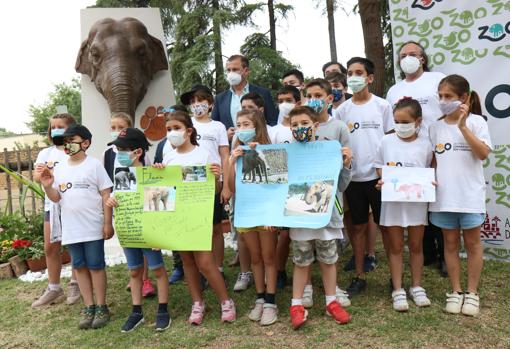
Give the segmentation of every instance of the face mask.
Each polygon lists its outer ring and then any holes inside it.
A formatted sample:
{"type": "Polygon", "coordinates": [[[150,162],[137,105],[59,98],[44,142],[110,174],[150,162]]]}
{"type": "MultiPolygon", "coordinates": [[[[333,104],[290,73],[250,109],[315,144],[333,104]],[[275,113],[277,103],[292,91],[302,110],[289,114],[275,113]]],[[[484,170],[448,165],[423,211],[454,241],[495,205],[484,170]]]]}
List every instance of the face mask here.
{"type": "Polygon", "coordinates": [[[116,140],[117,139],[120,132],[118,131],[112,131],[110,132],[111,138],[112,140],[116,140]]]}
{"type": "Polygon", "coordinates": [[[300,126],[301,127],[292,128],[292,134],[294,138],[297,142],[304,143],[309,142],[312,140],[313,134],[313,129],[315,129],[311,126],[306,127],[300,126]]]}
{"type": "Polygon", "coordinates": [[[56,128],[51,130],[51,138],[62,136],[64,134],[65,130],[64,128],[56,128]]]}
{"type": "Polygon", "coordinates": [[[242,80],[242,76],[239,73],[235,72],[229,72],[226,77],[227,80],[230,86],[236,86],[240,84],[242,80]]]}
{"type": "Polygon", "coordinates": [[[132,165],[134,161],[134,159],[131,159],[131,152],[127,151],[118,151],[116,157],[119,163],[123,166],[128,167],[132,165]]]}
{"type": "Polygon", "coordinates": [[[339,89],[335,89],[335,87],[332,91],[333,97],[334,97],[333,102],[339,102],[341,100],[343,95],[343,91],[339,89]]]}
{"type": "Polygon", "coordinates": [[[325,102],[323,99],[319,99],[313,98],[307,100],[306,105],[311,108],[317,113],[321,113],[325,108],[325,102]]]}
{"type": "Polygon", "coordinates": [[[246,144],[250,142],[255,138],[256,134],[256,132],[254,128],[253,129],[249,129],[237,130],[236,133],[237,138],[243,143],[246,144]]]}
{"type": "Polygon", "coordinates": [[[413,136],[417,131],[417,129],[414,123],[408,123],[404,124],[395,124],[394,127],[396,134],[401,138],[408,138],[413,136]]]}
{"type": "Polygon", "coordinates": [[[190,106],[191,111],[195,117],[198,116],[200,116],[208,112],[209,108],[209,104],[205,103],[201,103],[199,104],[195,104],[190,106]]]}
{"type": "Polygon", "coordinates": [[[414,74],[420,68],[421,64],[420,60],[416,57],[411,56],[407,56],[401,60],[400,65],[400,66],[402,70],[405,74],[414,74]]]}
{"type": "Polygon", "coordinates": [[[78,153],[83,150],[81,146],[82,142],[70,142],[64,144],[64,151],[67,155],[72,156],[78,153]]]}
{"type": "Polygon", "coordinates": [[[286,102],[282,102],[284,103],[279,104],[278,109],[279,107],[279,119],[286,117],[295,106],[295,104],[286,102]]]}
{"type": "Polygon", "coordinates": [[[454,112],[462,103],[461,101],[457,100],[452,101],[448,101],[440,100],[439,105],[439,107],[441,111],[444,115],[448,115],[454,112]]]}
{"type": "Polygon", "coordinates": [[[167,138],[171,144],[172,145],[175,147],[178,147],[184,143],[185,141],[184,135],[185,131],[179,131],[173,130],[167,133],[167,138]]]}
{"type": "Polygon", "coordinates": [[[367,84],[366,82],[366,78],[361,76],[352,76],[348,78],[347,83],[348,87],[354,92],[352,93],[357,93],[361,91],[365,88],[367,84]]]}

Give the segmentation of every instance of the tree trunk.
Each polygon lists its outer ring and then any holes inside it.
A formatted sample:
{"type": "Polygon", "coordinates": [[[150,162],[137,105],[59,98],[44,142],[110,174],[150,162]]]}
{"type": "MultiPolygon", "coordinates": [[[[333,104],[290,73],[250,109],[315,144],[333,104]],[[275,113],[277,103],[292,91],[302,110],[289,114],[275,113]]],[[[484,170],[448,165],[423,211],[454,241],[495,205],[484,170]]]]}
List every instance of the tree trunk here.
{"type": "Polygon", "coordinates": [[[214,53],[215,75],[215,92],[218,93],[224,90],[226,86],[225,82],[224,73],[224,68],[222,58],[221,28],[220,21],[217,17],[217,12],[219,9],[219,0],[212,0],[213,16],[213,31],[214,43],[213,47],[214,53]]]}
{"type": "Polygon", "coordinates": [[[334,1],[336,0],[326,0],[326,4],[328,23],[329,40],[330,48],[331,60],[333,61],[337,61],[336,40],[335,34],[334,13],[334,1]]]}
{"type": "Polygon", "coordinates": [[[363,31],[365,46],[365,55],[375,64],[375,77],[374,82],[372,85],[372,92],[378,96],[382,96],[384,91],[385,75],[385,61],[383,39],[383,35],[381,27],[380,7],[381,5],[379,0],[359,0],[358,2],[363,31]]]}
{"type": "Polygon", "coordinates": [[[274,50],[276,50],[276,35],[275,22],[274,5],[273,0],[268,0],[269,23],[270,31],[270,47],[274,50]]]}

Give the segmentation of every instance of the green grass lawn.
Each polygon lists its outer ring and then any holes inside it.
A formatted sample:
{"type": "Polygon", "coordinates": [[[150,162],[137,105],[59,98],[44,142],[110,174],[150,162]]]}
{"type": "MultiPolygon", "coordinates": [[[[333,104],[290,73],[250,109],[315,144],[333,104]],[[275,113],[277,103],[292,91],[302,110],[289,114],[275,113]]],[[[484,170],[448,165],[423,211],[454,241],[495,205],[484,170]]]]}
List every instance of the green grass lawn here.
{"type": "MultiPolygon", "coordinates": [[[[379,267],[367,276],[368,288],[365,294],[354,299],[349,310],[352,315],[352,322],[341,327],[324,314],[324,299],[318,271],[314,271],[314,308],[310,311],[308,323],[298,331],[292,331],[288,313],[291,295],[291,286],[277,294],[277,302],[280,310],[278,323],[269,327],[261,327],[247,319],[247,314],[255,296],[253,287],[242,293],[232,295],[237,305],[238,319],[234,324],[220,324],[219,303],[211,289],[204,292],[208,311],[201,327],[191,327],[185,323],[190,310],[191,301],[185,284],[181,283],[170,287],[170,311],[173,321],[171,328],[165,332],[156,334],[152,328],[157,304],[157,299],[146,299],[143,304],[146,323],[131,333],[123,334],[120,329],[131,309],[130,296],[125,289],[128,279],[125,265],[108,268],[108,303],[112,313],[112,322],[104,329],[81,331],[77,329],[77,320],[81,305],[70,306],[62,304],[39,310],[32,310],[29,306],[47,284],[42,282],[30,284],[14,280],[0,281],[0,348],[191,348],[202,347],[225,348],[331,348],[335,347],[384,348],[510,348],[510,265],[488,261],[485,265],[480,289],[482,308],[479,318],[448,315],[442,312],[446,292],[449,288],[448,279],[442,279],[434,268],[425,267],[423,284],[433,302],[430,308],[419,309],[411,304],[409,313],[396,313],[392,308],[388,284],[389,272],[384,254],[380,252],[378,256],[380,260],[379,267]]],[[[231,289],[237,274],[237,268],[225,268],[231,289]]],[[[351,275],[340,271],[339,284],[345,289],[351,275]]],[[[407,270],[404,283],[408,289],[409,274],[407,270]]],[[[348,256],[344,256],[339,265],[343,265],[348,256]]]]}

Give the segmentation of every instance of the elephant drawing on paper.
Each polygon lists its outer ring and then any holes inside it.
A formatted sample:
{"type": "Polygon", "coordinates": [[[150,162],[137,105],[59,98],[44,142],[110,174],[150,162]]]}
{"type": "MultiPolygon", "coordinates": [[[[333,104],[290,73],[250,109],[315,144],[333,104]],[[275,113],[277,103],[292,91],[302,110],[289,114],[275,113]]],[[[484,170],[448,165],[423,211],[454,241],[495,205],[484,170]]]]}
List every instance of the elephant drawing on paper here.
{"type": "Polygon", "coordinates": [[[148,206],[150,211],[160,211],[160,201],[163,205],[163,208],[166,212],[169,195],[169,191],[168,188],[160,187],[151,187],[153,188],[146,189],[145,198],[148,202],[148,206]]]}
{"type": "Polygon", "coordinates": [[[147,88],[155,73],[159,71],[168,69],[168,62],[164,47],[160,40],[150,35],[142,22],[134,18],[127,17],[119,20],[105,18],[98,21],[91,27],[87,38],[81,45],[76,61],[75,68],[77,72],[88,75],[98,90],[106,98],[111,113],[118,112],[124,112],[130,115],[134,122],[135,110],[146,94],[147,88]]]}
{"type": "Polygon", "coordinates": [[[322,181],[320,182],[315,182],[310,186],[305,194],[304,200],[308,205],[312,205],[316,212],[327,212],[329,203],[333,195],[333,186],[330,184],[322,181]]]}
{"type": "Polygon", "coordinates": [[[132,184],[136,184],[136,179],[135,175],[128,170],[120,170],[122,171],[118,171],[115,175],[115,190],[129,190],[132,184]]]}
{"type": "Polygon", "coordinates": [[[422,197],[423,193],[423,188],[421,184],[401,184],[396,190],[396,192],[400,192],[405,193],[406,199],[406,200],[410,200],[412,194],[414,193],[419,200],[422,197]]]}
{"type": "Polygon", "coordinates": [[[263,159],[259,155],[257,151],[247,151],[243,157],[243,180],[246,180],[247,175],[253,184],[256,180],[256,176],[258,175],[260,180],[259,183],[263,182],[262,174],[264,174],[266,185],[268,182],[267,171],[267,167],[263,159]]]}

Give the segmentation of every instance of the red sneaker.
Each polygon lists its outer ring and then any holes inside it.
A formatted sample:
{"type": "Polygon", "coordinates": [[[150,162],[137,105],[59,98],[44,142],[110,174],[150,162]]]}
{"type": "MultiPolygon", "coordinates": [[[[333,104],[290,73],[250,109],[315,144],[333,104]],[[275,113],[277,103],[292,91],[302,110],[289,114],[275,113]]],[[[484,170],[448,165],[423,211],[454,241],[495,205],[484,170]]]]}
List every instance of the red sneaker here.
{"type": "Polygon", "coordinates": [[[349,313],[344,309],[342,307],[337,301],[332,301],[326,308],[326,310],[327,314],[331,316],[335,321],[336,322],[340,324],[346,324],[350,321],[351,317],[349,313]]]}
{"type": "Polygon", "coordinates": [[[150,279],[145,279],[147,280],[143,280],[142,291],[142,296],[145,298],[150,296],[154,296],[156,293],[156,291],[152,284],[150,279]]]}
{"type": "Polygon", "coordinates": [[[290,314],[292,326],[294,330],[298,329],[305,323],[307,319],[308,311],[301,305],[295,305],[290,307],[290,314]]]}

